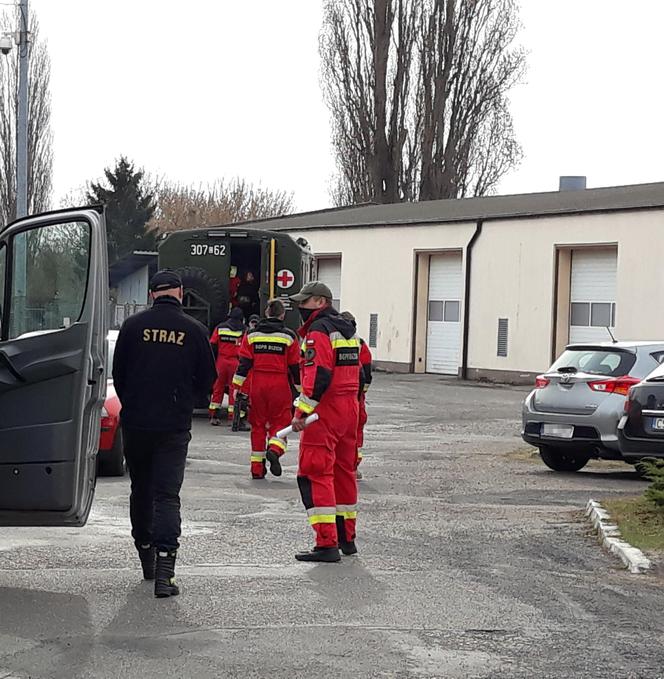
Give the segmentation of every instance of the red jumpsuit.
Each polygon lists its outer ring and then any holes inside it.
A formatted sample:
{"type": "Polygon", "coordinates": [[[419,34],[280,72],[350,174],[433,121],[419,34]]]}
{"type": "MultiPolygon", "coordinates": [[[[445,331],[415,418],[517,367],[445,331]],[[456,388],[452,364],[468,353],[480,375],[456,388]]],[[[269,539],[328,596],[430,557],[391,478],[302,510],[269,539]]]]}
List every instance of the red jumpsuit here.
{"type": "Polygon", "coordinates": [[[292,415],[292,401],[291,384],[299,387],[299,369],[300,351],[296,335],[278,319],[269,318],[261,321],[254,330],[247,333],[241,345],[238,369],[233,380],[234,387],[244,391],[251,380],[251,408],[249,412],[249,421],[251,425],[251,473],[254,478],[263,478],[265,474],[266,448],[281,456],[286,452],[286,442],[276,437],[276,432],[290,424],[292,415]]]}
{"type": "Polygon", "coordinates": [[[234,276],[229,279],[229,293],[230,303],[231,307],[236,307],[238,303],[237,298],[237,292],[241,282],[240,278],[238,276],[234,276]]]}
{"type": "Polygon", "coordinates": [[[360,343],[352,325],[339,316],[333,308],[327,307],[314,313],[299,332],[304,338],[301,374],[303,391],[296,401],[295,417],[304,418],[316,411],[320,419],[305,429],[301,434],[298,476],[298,484],[303,502],[315,533],[317,547],[334,547],[341,543],[354,541],[357,515],[357,491],[356,468],[357,463],[358,393],[360,386],[360,343]]]}
{"type": "Polygon", "coordinates": [[[232,420],[234,408],[234,395],[232,385],[233,379],[238,363],[239,348],[244,332],[239,324],[231,319],[220,324],[214,330],[210,339],[211,345],[217,349],[216,367],[217,371],[217,378],[214,384],[212,396],[209,408],[211,417],[218,417],[221,407],[225,390],[228,389],[229,397],[228,418],[232,420]]]}
{"type": "Polygon", "coordinates": [[[360,338],[360,364],[361,368],[360,375],[359,408],[359,412],[357,436],[357,464],[359,465],[364,457],[362,451],[364,440],[364,427],[367,421],[366,400],[366,394],[372,381],[372,355],[368,346],[364,340],[360,338]]]}

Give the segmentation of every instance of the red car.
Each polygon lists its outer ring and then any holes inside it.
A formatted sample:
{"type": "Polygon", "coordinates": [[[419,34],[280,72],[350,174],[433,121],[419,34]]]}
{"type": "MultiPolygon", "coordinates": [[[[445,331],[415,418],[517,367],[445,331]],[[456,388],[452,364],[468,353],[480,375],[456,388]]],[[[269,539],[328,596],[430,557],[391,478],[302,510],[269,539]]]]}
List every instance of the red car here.
{"type": "Polygon", "coordinates": [[[106,399],[102,411],[100,443],[97,457],[98,463],[98,473],[102,476],[124,476],[126,472],[126,464],[123,453],[122,433],[119,416],[120,410],[120,402],[113,386],[112,371],[113,356],[118,334],[118,330],[110,330],[108,336],[107,385],[106,399]]]}

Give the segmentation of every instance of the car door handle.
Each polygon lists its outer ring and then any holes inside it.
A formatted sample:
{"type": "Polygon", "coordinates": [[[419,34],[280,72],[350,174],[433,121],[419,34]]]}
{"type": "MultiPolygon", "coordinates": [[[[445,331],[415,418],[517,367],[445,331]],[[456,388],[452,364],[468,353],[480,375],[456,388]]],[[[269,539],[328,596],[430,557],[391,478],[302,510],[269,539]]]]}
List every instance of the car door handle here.
{"type": "Polygon", "coordinates": [[[14,366],[11,360],[4,351],[0,350],[0,362],[4,363],[15,378],[16,379],[21,382],[25,382],[25,379],[18,369],[14,366]]]}

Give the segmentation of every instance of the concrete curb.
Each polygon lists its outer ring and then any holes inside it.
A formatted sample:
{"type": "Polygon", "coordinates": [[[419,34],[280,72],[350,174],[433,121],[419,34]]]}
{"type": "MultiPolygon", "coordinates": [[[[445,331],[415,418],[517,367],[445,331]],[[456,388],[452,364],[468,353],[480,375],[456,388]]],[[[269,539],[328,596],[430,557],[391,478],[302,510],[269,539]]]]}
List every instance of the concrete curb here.
{"type": "Polygon", "coordinates": [[[618,556],[633,575],[647,572],[652,566],[650,560],[639,550],[623,540],[617,525],[613,523],[607,511],[597,502],[590,499],[587,505],[585,514],[595,529],[602,544],[609,552],[618,556]]]}

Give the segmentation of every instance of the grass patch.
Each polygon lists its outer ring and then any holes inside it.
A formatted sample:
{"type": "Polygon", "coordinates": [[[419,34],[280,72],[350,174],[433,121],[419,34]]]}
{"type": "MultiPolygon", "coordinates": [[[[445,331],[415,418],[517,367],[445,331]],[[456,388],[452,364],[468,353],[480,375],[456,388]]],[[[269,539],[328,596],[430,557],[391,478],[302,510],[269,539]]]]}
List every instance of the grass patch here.
{"type": "Polygon", "coordinates": [[[588,464],[588,467],[611,470],[616,470],[628,472],[633,472],[635,468],[631,465],[619,460],[591,459],[588,464]]]}
{"type": "Polygon", "coordinates": [[[638,497],[602,500],[601,504],[609,513],[611,517],[618,525],[624,540],[636,547],[645,550],[664,551],[664,511],[658,509],[642,495],[638,497]]]}
{"type": "Polygon", "coordinates": [[[540,461],[540,458],[538,449],[533,447],[527,446],[529,447],[520,447],[512,451],[505,453],[505,457],[513,460],[528,461],[540,461]]]}

